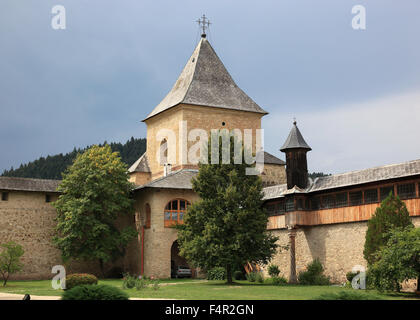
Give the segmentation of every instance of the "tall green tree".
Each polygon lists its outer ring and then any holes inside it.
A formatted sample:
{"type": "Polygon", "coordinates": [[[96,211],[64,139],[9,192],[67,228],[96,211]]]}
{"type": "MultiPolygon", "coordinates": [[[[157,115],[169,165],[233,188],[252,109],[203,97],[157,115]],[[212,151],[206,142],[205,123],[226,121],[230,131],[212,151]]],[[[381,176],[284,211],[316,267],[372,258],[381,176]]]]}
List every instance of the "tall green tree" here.
{"type": "Polygon", "coordinates": [[[133,187],[128,181],[127,167],[121,160],[117,152],[113,152],[108,144],[102,147],[94,146],[82,154],[78,154],[73,164],[63,175],[63,179],[58,190],[62,193],[54,204],[57,211],[57,236],[52,240],[61,251],[64,262],[69,259],[98,260],[103,275],[105,262],[114,260],[124,255],[126,246],[137,233],[133,227],[117,228],[116,223],[120,215],[134,214],[133,201],[130,197],[130,193],[133,187]]]}
{"type": "Polygon", "coordinates": [[[5,243],[0,245],[0,274],[3,280],[3,286],[6,286],[8,280],[11,274],[18,272],[22,270],[23,266],[22,262],[19,260],[24,253],[23,247],[20,245],[12,241],[5,243]]]}
{"type": "Polygon", "coordinates": [[[373,283],[375,287],[381,290],[399,290],[401,282],[411,279],[417,279],[417,290],[420,291],[420,228],[413,228],[409,227],[404,230],[395,230],[390,232],[388,244],[381,248],[378,253],[378,259],[371,267],[369,271],[373,283]]]}
{"type": "Polygon", "coordinates": [[[381,204],[376,210],[374,214],[368,222],[368,228],[366,234],[364,249],[364,256],[370,266],[372,264],[377,260],[376,254],[381,247],[387,244],[390,237],[389,231],[398,228],[402,229],[409,226],[413,227],[409,213],[404,202],[399,199],[400,198],[390,193],[390,194],[381,204]]]}
{"type": "Polygon", "coordinates": [[[233,139],[231,139],[230,148],[230,164],[222,164],[222,153],[224,149],[219,143],[219,164],[211,164],[211,152],[209,152],[208,164],[200,163],[198,176],[192,181],[193,189],[199,196],[200,200],[192,204],[185,217],[183,225],[178,226],[178,242],[180,246],[180,252],[192,265],[208,270],[215,267],[221,267],[226,268],[227,282],[232,284],[232,267],[245,264],[246,262],[267,263],[275,252],[277,247],[276,243],[277,238],[267,232],[268,214],[262,206],[263,202],[262,183],[260,177],[255,175],[246,175],[247,164],[233,164],[233,139]]]}

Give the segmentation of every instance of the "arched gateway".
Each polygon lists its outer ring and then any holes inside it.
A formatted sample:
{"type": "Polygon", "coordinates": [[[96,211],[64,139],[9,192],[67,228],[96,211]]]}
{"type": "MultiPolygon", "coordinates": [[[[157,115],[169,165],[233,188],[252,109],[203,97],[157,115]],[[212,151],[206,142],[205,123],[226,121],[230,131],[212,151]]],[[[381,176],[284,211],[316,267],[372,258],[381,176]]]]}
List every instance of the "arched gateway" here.
{"type": "Polygon", "coordinates": [[[195,273],[193,269],[190,266],[185,258],[179,255],[179,245],[177,240],[175,241],[174,241],[171,247],[171,277],[178,277],[177,273],[176,271],[178,267],[182,267],[185,269],[189,268],[190,270],[191,268],[191,276],[195,278],[195,273]]]}

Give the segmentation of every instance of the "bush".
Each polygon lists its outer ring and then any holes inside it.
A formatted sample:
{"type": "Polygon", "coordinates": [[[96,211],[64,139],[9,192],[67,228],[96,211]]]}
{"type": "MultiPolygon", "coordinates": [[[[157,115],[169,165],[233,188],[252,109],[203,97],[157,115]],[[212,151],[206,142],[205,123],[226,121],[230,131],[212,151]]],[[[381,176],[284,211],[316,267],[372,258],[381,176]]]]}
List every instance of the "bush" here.
{"type": "Polygon", "coordinates": [[[258,272],[256,275],[256,281],[259,283],[264,283],[264,277],[262,273],[263,272],[258,272]]]}
{"type": "Polygon", "coordinates": [[[278,266],[272,264],[268,266],[268,274],[271,276],[269,277],[275,278],[273,277],[278,277],[280,273],[280,270],[278,266]]]}
{"type": "Polygon", "coordinates": [[[408,280],[417,278],[417,291],[420,291],[420,228],[413,228],[409,227],[404,230],[393,230],[388,234],[389,240],[386,246],[380,248],[377,255],[378,261],[369,266],[367,283],[373,286],[380,291],[389,290],[401,291],[401,282],[408,280]]]}
{"type": "Polygon", "coordinates": [[[336,293],[326,293],[321,295],[314,299],[315,300],[382,300],[382,298],[381,297],[376,295],[363,293],[355,290],[351,290],[353,291],[343,291],[336,293]]]}
{"type": "MultiPolygon", "coordinates": [[[[144,289],[147,285],[147,280],[143,278],[137,278],[135,281],[135,286],[136,290],[139,290],[137,291],[144,289]]],[[[124,283],[123,286],[124,288],[124,283]]]]}
{"type": "Polygon", "coordinates": [[[277,277],[272,277],[272,284],[275,285],[283,285],[287,284],[287,280],[283,277],[279,276],[275,276],[277,277]]]}
{"type": "Polygon", "coordinates": [[[307,270],[299,273],[298,280],[299,278],[299,283],[305,285],[329,285],[330,283],[329,278],[327,277],[323,274],[323,270],[324,270],[322,265],[318,259],[314,259],[307,267],[307,270]]]}
{"type": "Polygon", "coordinates": [[[234,279],[237,280],[244,280],[246,279],[242,271],[235,271],[234,274],[234,279]]]}
{"type": "Polygon", "coordinates": [[[123,283],[122,285],[123,289],[131,289],[135,287],[138,279],[134,276],[132,276],[128,273],[126,273],[125,275],[124,273],[123,283]]]}
{"type": "Polygon", "coordinates": [[[257,277],[257,273],[255,272],[251,272],[247,274],[246,277],[249,282],[255,282],[257,277]]]}
{"type": "Polygon", "coordinates": [[[80,285],[68,290],[66,290],[62,296],[61,300],[128,300],[129,296],[119,288],[107,285],[80,285]]]}
{"type": "Polygon", "coordinates": [[[351,283],[354,277],[355,276],[360,273],[358,272],[360,271],[355,272],[352,271],[348,272],[346,274],[347,281],[349,281],[351,283]]]}
{"type": "Polygon", "coordinates": [[[210,280],[222,280],[226,279],[226,272],[225,268],[221,267],[217,267],[212,269],[207,272],[207,279],[210,280]]]}
{"type": "Polygon", "coordinates": [[[77,286],[84,285],[95,285],[99,282],[98,281],[97,277],[91,274],[71,274],[66,277],[66,290],[69,290],[77,286]]]}
{"type": "Polygon", "coordinates": [[[391,194],[386,199],[381,202],[380,206],[375,211],[374,215],[368,221],[368,228],[366,232],[364,250],[363,252],[365,260],[367,260],[369,266],[378,261],[380,259],[377,255],[381,247],[386,247],[389,239],[390,239],[390,231],[394,229],[403,229],[407,227],[412,228],[414,227],[405,204],[398,196],[395,196],[391,194]]]}

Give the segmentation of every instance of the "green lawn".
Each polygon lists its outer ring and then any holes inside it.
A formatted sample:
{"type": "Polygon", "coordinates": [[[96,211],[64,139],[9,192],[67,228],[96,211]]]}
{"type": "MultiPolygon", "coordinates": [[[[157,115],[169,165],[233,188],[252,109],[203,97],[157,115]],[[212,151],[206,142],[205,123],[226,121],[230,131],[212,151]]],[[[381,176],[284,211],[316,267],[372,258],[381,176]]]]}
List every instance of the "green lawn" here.
{"type": "MultiPolygon", "coordinates": [[[[155,290],[151,287],[146,288],[139,291],[135,289],[130,289],[126,290],[130,297],[145,298],[188,299],[194,300],[205,299],[214,299],[229,300],[233,299],[242,300],[256,299],[261,300],[267,300],[278,299],[282,300],[295,299],[300,300],[313,299],[322,294],[329,293],[337,293],[341,291],[352,291],[354,290],[335,286],[301,286],[295,285],[275,286],[268,284],[264,284],[250,283],[246,281],[239,281],[233,285],[227,285],[222,281],[212,281],[204,282],[199,280],[183,279],[174,279],[172,280],[162,280],[159,289],[155,290]],[[164,285],[164,283],[177,283],[175,284],[164,285]]],[[[24,294],[58,296],[62,294],[62,290],[55,290],[51,288],[51,281],[45,280],[39,281],[10,281],[6,287],[0,287],[0,292],[24,294]]],[[[362,292],[368,295],[374,295],[379,296],[383,299],[415,299],[415,296],[411,294],[395,294],[389,295],[381,294],[375,291],[362,292]]],[[[98,283],[111,285],[122,288],[122,280],[102,280],[98,283]]]]}

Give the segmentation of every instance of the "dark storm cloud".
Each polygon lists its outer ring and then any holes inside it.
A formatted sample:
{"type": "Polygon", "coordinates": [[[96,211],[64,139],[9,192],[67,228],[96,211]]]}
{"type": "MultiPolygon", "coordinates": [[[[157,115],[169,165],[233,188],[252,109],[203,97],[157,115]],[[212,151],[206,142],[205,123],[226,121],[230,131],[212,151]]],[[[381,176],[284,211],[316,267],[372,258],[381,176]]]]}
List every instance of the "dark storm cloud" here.
{"type": "MultiPolygon", "coordinates": [[[[316,121],[329,117],[346,106],[372,106],[367,101],[416,92],[420,89],[419,37],[420,23],[420,6],[416,0],[409,0],[399,3],[392,1],[291,1],[112,1],[96,0],[31,1],[2,0],[0,7],[0,170],[44,156],[103,141],[123,141],[132,136],[145,137],[145,125],[140,122],[168,92],[198,41],[199,34],[194,21],[205,12],[213,22],[208,38],[240,87],[270,113],[264,122],[267,150],[275,152],[288,133],[291,117],[310,115],[316,121]],[[367,31],[354,31],[351,27],[351,6],[364,3],[367,10],[367,31]],[[65,5],[67,13],[67,30],[51,29],[51,8],[57,4],[65,5]],[[279,128],[274,119],[283,125],[279,128]]],[[[320,141],[312,153],[314,167],[332,171],[397,160],[393,157],[384,158],[372,149],[368,162],[356,163],[343,151],[338,138],[321,144],[326,135],[318,130],[309,130],[311,135],[307,140],[320,141]]],[[[399,148],[401,157],[407,160],[418,157],[401,139],[399,148]]],[[[348,138],[347,148],[357,153],[357,141],[348,138]]],[[[351,128],[358,116],[351,115],[352,122],[341,123],[351,128]]],[[[309,129],[315,126],[307,116],[305,121],[309,129]]],[[[396,134],[399,130],[390,130],[379,134],[396,134]]],[[[413,129],[414,137],[419,135],[418,129],[413,129]]],[[[380,113],[374,121],[382,121],[380,113]]],[[[390,121],[389,115],[382,120],[390,121]]]]}

